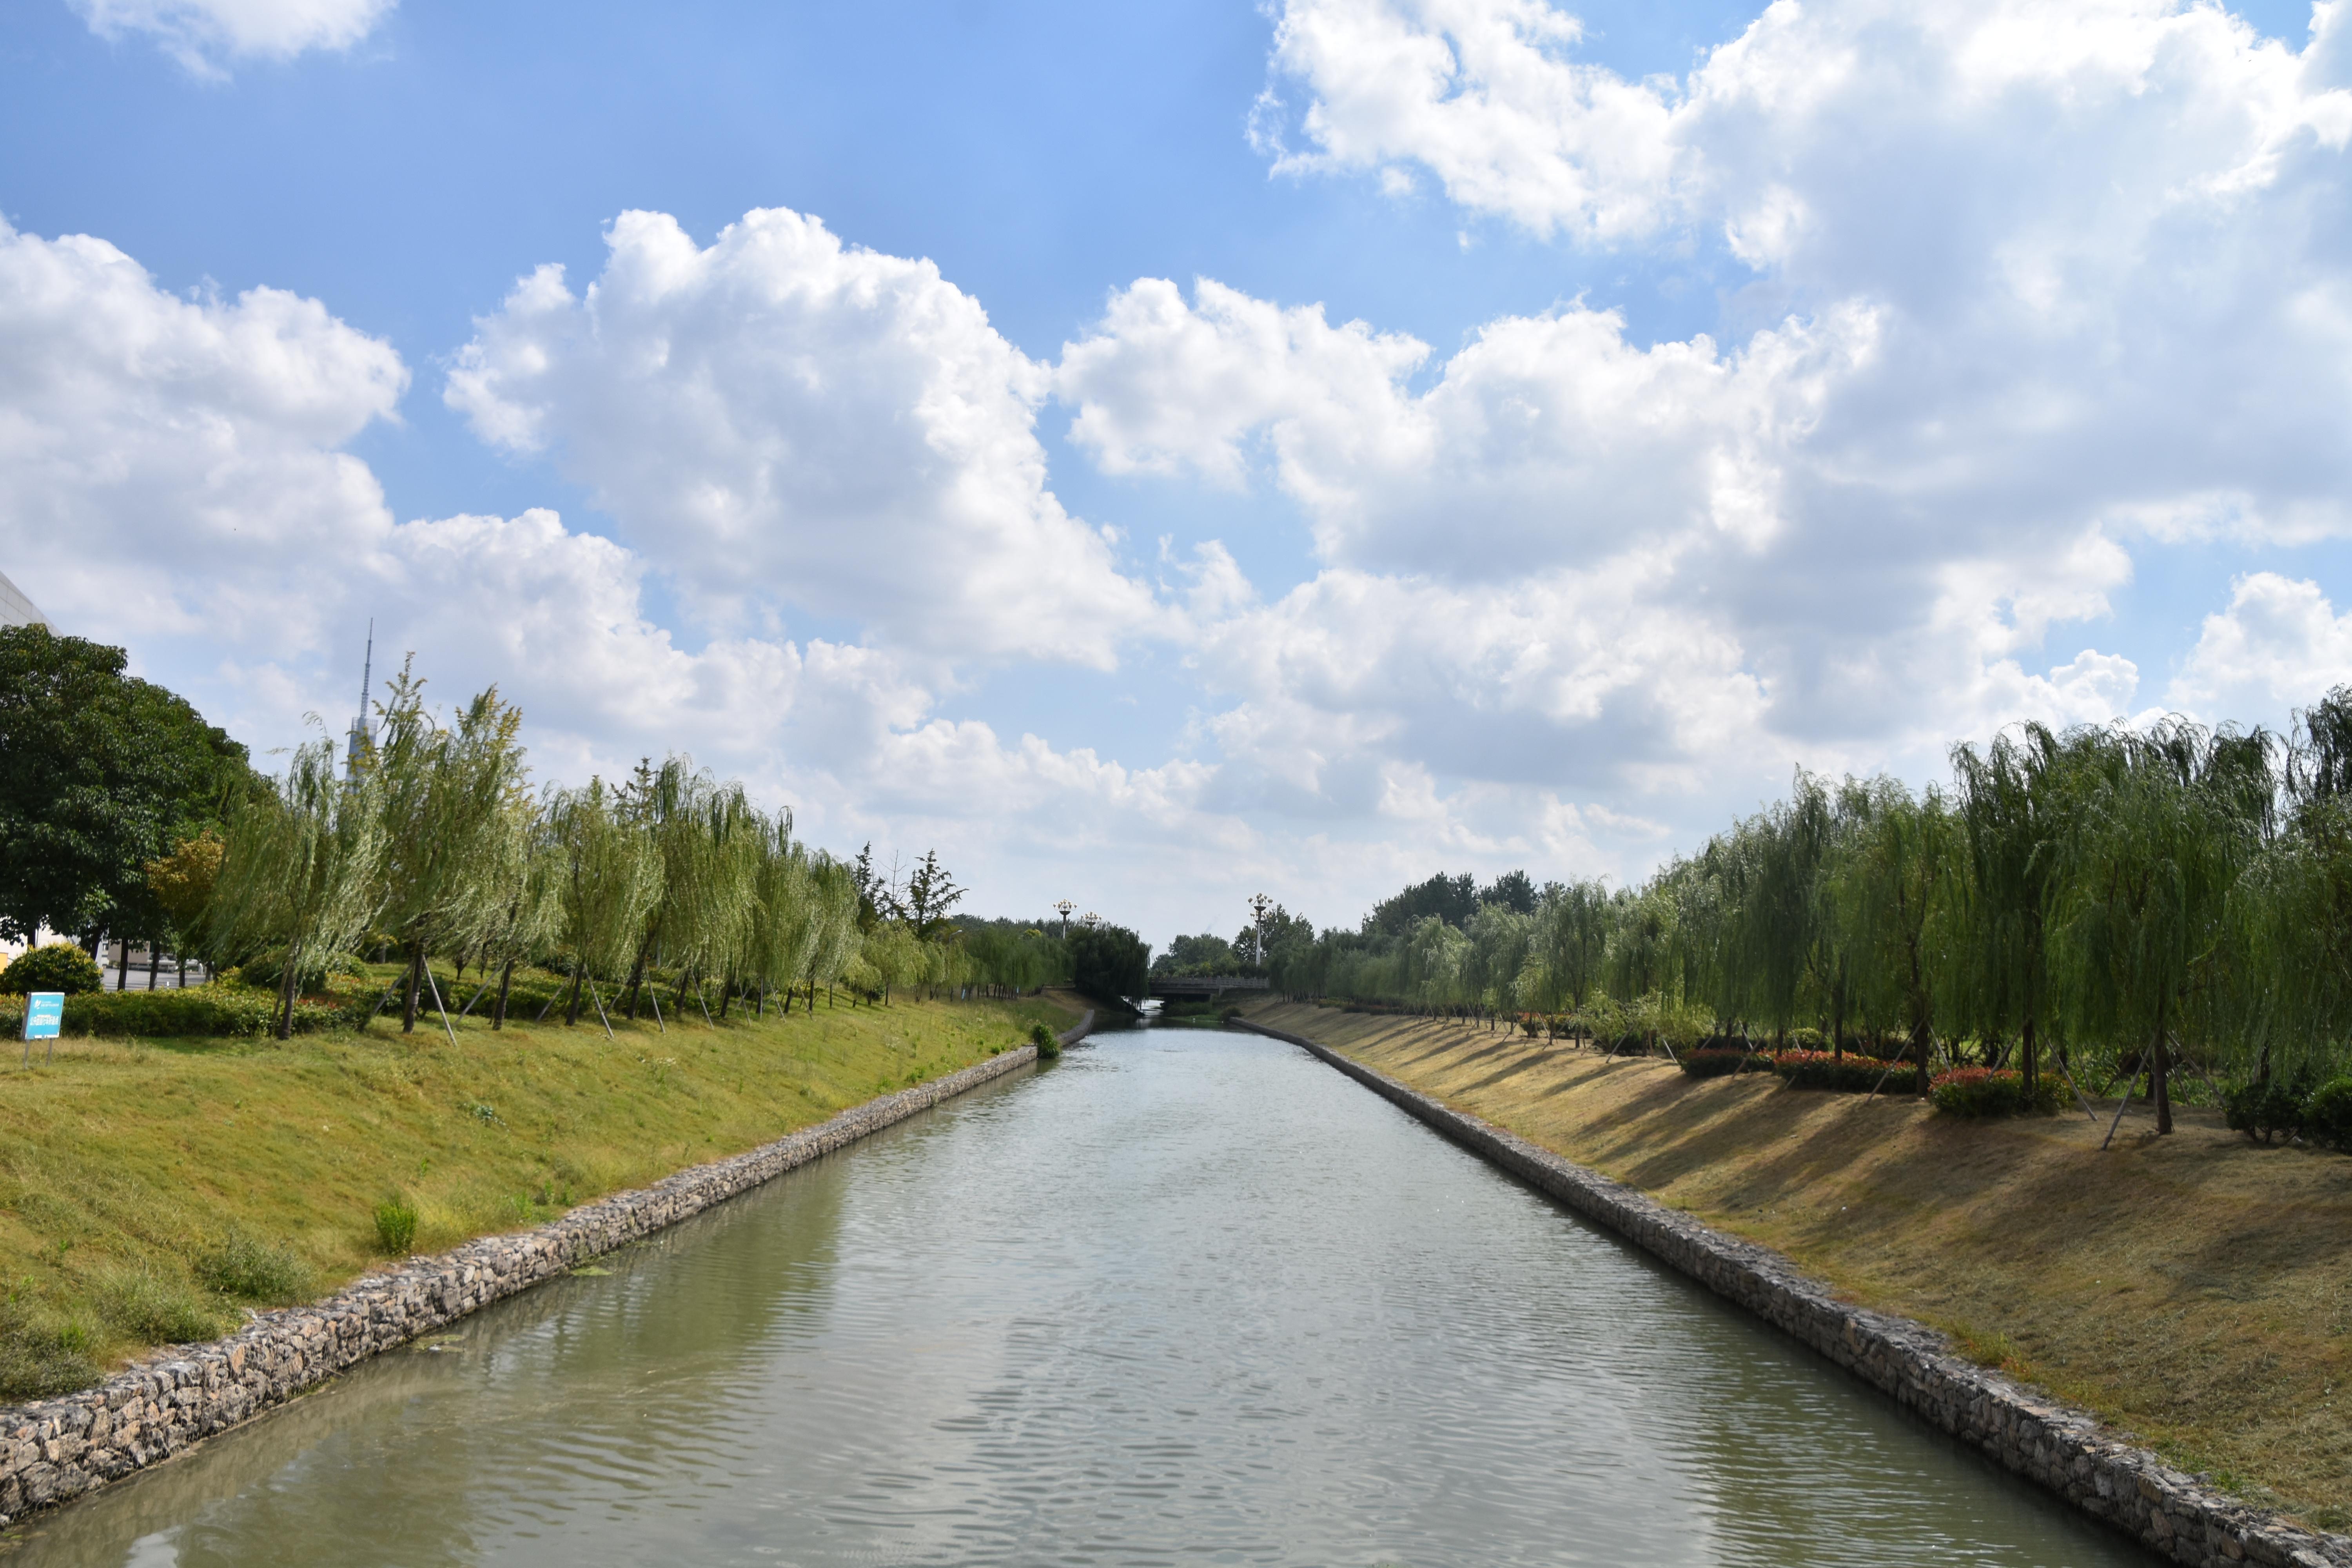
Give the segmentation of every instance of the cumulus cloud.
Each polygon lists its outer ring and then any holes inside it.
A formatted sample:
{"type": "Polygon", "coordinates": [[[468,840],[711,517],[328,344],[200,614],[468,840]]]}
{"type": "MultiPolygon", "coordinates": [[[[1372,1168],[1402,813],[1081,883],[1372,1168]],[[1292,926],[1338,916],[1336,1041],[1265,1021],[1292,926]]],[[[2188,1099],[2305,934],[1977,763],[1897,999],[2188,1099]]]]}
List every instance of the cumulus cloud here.
{"type": "MultiPolygon", "coordinates": [[[[2027,717],[2064,724],[2131,714],[2141,671],[2096,642],[2137,552],[2184,540],[2302,541],[2352,531],[2352,462],[2339,412],[2352,403],[2352,276],[2346,190],[2352,21],[2325,4],[2298,50],[2211,6],[2123,0],[2057,13],[2020,4],[1940,10],[1861,0],[1775,5],[1684,78],[1630,81],[1579,58],[1579,25],[1541,0],[1288,0],[1276,17],[1270,88],[1252,127],[1281,172],[1433,181],[1466,211],[1571,245],[1633,252],[1727,277],[1720,332],[1644,343],[1588,301],[1487,321],[1449,359],[1380,327],[1218,287],[1139,280],[1063,356],[1056,390],[1075,409],[1071,436],[1108,470],[1274,484],[1297,501],[1324,568],[1314,583],[1220,624],[1198,657],[1234,703],[1214,730],[1232,761],[1215,791],[1307,815],[1379,811],[1402,775],[1570,792],[1584,824],[1655,795],[1637,815],[1784,777],[1789,764],[1939,770],[1944,742],[2027,717]]],[[[2244,584],[2174,688],[2174,700],[2273,701],[2242,678],[2252,616],[2286,614],[2244,584]]]]}
{"type": "Polygon", "coordinates": [[[135,32],[150,35],[193,73],[207,76],[221,75],[224,62],[239,58],[289,59],[310,49],[343,50],[361,41],[394,6],[397,0],[73,0],[93,31],[110,38],[135,32]]]}
{"type": "MultiPolygon", "coordinates": [[[[231,300],[174,297],[119,249],[85,236],[49,239],[0,228],[0,561],[65,632],[128,646],[135,671],[163,681],[263,752],[302,739],[308,712],[337,731],[357,702],[361,637],[373,620],[379,674],[413,648],[433,700],[450,705],[493,682],[521,708],[541,781],[576,781],[677,749],[746,781],[767,804],[793,806],[804,831],[829,846],[939,847],[994,907],[1039,909],[1072,883],[1072,867],[1129,855],[1152,861],[1142,879],[1178,899],[1195,884],[1184,868],[1196,848],[1247,845],[1248,830],[1200,806],[1213,767],[1181,759],[1143,767],[951,713],[940,661],[877,646],[741,631],[688,638],[656,616],[646,587],[673,561],[572,527],[551,510],[396,521],[373,472],[342,447],[373,422],[394,416],[408,372],[393,348],[336,319],[320,302],[263,288],[231,300]]],[[[1249,600],[1249,588],[1228,553],[1211,546],[1173,565],[1193,603],[1218,615],[1249,600]]]]}
{"type": "Polygon", "coordinates": [[[460,354],[445,395],[484,438],[519,453],[542,452],[591,488],[630,542],[667,565],[714,606],[745,612],[769,598],[868,626],[895,646],[939,656],[1029,657],[1110,665],[1119,644],[1160,618],[1150,591],[1119,571],[1109,539],[1066,511],[1049,489],[1034,419],[1051,376],[996,333],[979,304],[923,262],[845,246],[816,220],[787,210],[753,211],[702,248],[667,216],[632,211],[614,223],[604,275],[576,296],[554,266],[527,277],[460,354]]]}
{"type": "Polygon", "coordinates": [[[320,302],[264,287],[230,300],[177,298],[159,289],[133,260],[104,241],[76,235],[50,240],[0,226],[0,520],[11,552],[10,570],[59,625],[95,626],[112,635],[219,635],[231,643],[286,650],[316,643],[321,615],[300,574],[351,543],[364,546],[391,524],[380,488],[366,466],[338,448],[371,422],[391,416],[408,374],[394,349],[332,317],[320,302]]]}
{"type": "Polygon", "coordinates": [[[2174,708],[2213,721],[2265,721],[2276,727],[2294,709],[2307,707],[2337,686],[2352,682],[2352,613],[2338,615],[2319,584],[2258,571],[2235,581],[2229,606],[2204,618],[2198,640],[2169,687],[2167,699],[2174,708]]]}

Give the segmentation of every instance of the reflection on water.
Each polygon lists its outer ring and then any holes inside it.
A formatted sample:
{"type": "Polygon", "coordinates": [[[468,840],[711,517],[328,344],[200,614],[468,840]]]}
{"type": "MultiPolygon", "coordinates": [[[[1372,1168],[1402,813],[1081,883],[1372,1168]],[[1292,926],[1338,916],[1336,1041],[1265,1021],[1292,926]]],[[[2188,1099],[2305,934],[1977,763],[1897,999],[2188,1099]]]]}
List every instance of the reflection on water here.
{"type": "Polygon", "coordinates": [[[482,1313],[440,1347],[396,1353],[194,1455],[8,1535],[7,1566],[362,1564],[1333,1563],[2124,1564],[2147,1559],[1895,1411],[1875,1394],[1485,1167],[1300,1051],[1255,1037],[1167,1029],[1101,1037],[1053,1068],[983,1089],[568,1279],[482,1313]]]}

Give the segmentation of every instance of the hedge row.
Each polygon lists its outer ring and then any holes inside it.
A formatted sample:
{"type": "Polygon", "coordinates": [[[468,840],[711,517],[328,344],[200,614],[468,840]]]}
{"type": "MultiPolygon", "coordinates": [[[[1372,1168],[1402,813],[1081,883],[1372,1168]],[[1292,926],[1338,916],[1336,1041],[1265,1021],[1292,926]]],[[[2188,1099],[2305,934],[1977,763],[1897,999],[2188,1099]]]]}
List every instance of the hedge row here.
{"type": "Polygon", "coordinates": [[[1890,1094],[1916,1094],[1920,1087],[1916,1067],[1850,1053],[1841,1058],[1828,1051],[1793,1050],[1780,1052],[1772,1058],[1773,1070],[1792,1088],[1865,1092],[1876,1089],[1890,1094]]]}
{"type": "Polygon", "coordinates": [[[1929,1094],[1937,1111],[1971,1118],[2014,1115],[2031,1110],[2040,1114],[2055,1114],[2061,1107],[2057,1087],[2051,1076],[2038,1078],[2033,1100],[2029,1103],[2021,1073],[2015,1070],[1969,1067],[1947,1071],[1933,1078],[1929,1094]]]}
{"type": "MultiPolygon", "coordinates": [[[[240,986],[210,985],[182,990],[131,991],[74,994],[65,996],[61,1031],[68,1036],[165,1037],[259,1037],[274,1032],[278,998],[269,993],[240,986]]],[[[365,1020],[366,1003],[304,1000],[297,1002],[292,1026],[297,1034],[354,1027],[365,1020]]],[[[25,1016],[22,1000],[0,1002],[0,1029],[9,1040],[21,1037],[25,1016]]]]}

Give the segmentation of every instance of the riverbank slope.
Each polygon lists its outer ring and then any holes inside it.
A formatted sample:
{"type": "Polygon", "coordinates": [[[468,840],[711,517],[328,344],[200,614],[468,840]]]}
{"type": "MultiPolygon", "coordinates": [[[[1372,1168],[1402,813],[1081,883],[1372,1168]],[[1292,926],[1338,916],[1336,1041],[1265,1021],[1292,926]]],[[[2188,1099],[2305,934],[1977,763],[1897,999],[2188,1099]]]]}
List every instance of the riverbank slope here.
{"type": "Polygon", "coordinates": [[[1919,1102],[1790,1090],[1769,1078],[1689,1079],[1668,1062],[1605,1058],[1485,1027],[1268,1002],[1244,1009],[1251,1019],[1309,1037],[1567,1158],[1645,1190],[1727,1232],[1774,1247],[1855,1302],[1942,1327],[1971,1354],[2096,1413],[2181,1466],[2327,1529],[2352,1522],[2352,1404],[2336,1405],[2352,1313],[2352,1159],[2302,1149],[2256,1147],[2205,1112],[2183,1112],[2179,1133],[2158,1140],[2147,1120],[2127,1116],[2111,1152],[2097,1151],[2105,1128],[2081,1116],[1970,1124],[1935,1115],[1919,1102]]]}
{"type": "Polygon", "coordinates": [[[592,1015],[578,1027],[459,1020],[454,1047],[430,1011],[409,1037],[382,1018],[365,1031],[271,1040],[61,1040],[53,1060],[0,1076],[0,1399],[27,1398],[84,1385],[149,1346],[211,1338],[239,1322],[245,1310],[306,1299],[350,1281],[384,1257],[375,1211],[388,1201],[415,1216],[406,1249],[435,1252],[476,1237],[545,1223],[604,1194],[648,1184],[681,1168],[753,1148],[877,1097],[942,1076],[1024,1042],[1033,1021],[1067,1028],[1076,1011],[1050,997],[1016,1003],[899,1001],[888,1007],[845,1006],[656,1025],[616,1020],[612,1039],[592,1015]]]}

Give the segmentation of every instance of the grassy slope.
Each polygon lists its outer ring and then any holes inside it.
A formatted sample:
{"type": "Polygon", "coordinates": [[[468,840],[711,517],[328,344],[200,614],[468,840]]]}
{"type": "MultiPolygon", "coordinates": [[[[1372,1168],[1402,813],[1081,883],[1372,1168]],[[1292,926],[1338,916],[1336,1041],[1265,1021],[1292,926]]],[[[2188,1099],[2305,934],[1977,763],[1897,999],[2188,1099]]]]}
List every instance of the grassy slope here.
{"type": "Polygon", "coordinates": [[[2338,1402],[2334,1386],[2352,1373],[2352,1159],[2300,1149],[2257,1147],[2203,1110],[2181,1113],[2175,1135],[2158,1140],[2149,1116],[2128,1114],[2110,1152],[2084,1116],[1975,1124],[1936,1116],[1919,1103],[1783,1089],[1771,1079],[1688,1079],[1665,1062],[1602,1059],[1463,1026],[1276,1004],[1249,1008],[1250,1017],[1312,1037],[1580,1163],[1645,1189],[1726,1230],[1778,1248],[1853,1300],[1942,1326],[1979,1360],[2003,1366],[2137,1434],[2177,1463],[2332,1529],[2352,1522],[2352,1389],[2338,1402]]]}
{"type": "Polygon", "coordinates": [[[829,1007],[821,997],[815,1011],[707,1026],[689,1001],[690,1023],[621,1022],[611,1042],[591,1011],[581,1027],[530,1026],[530,1007],[496,1034],[478,1018],[461,1019],[454,1050],[429,1009],[410,1037],[381,1017],[365,1033],[263,1041],[59,1041],[55,1063],[0,1073],[0,1394],[26,1394],[41,1368],[112,1365],[152,1342],[220,1331],[246,1303],[201,1287],[198,1265],[234,1236],[290,1267],[301,1288],[254,1292],[257,1300],[323,1291],[361,1274],[375,1258],[374,1205],[397,1194],[418,1210],[417,1251],[543,1221],[579,1203],[770,1141],[856,1103],[956,1069],[1024,1040],[1033,1019],[1067,1027],[1072,1008],[1046,999],[1013,1004],[898,1002],[887,1008],[829,1007]]]}

